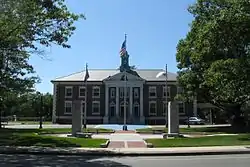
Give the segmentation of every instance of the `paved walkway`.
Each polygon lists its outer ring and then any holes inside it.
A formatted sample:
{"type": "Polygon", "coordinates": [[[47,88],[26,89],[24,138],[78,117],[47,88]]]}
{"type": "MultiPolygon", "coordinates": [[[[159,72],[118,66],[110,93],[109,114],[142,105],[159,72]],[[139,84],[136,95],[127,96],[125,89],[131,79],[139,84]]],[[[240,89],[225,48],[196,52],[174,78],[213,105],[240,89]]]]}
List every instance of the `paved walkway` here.
{"type": "Polygon", "coordinates": [[[135,133],[135,131],[116,131],[115,133],[110,135],[110,144],[109,142],[108,148],[146,148],[146,143],[143,139],[140,134],[135,133]]]}

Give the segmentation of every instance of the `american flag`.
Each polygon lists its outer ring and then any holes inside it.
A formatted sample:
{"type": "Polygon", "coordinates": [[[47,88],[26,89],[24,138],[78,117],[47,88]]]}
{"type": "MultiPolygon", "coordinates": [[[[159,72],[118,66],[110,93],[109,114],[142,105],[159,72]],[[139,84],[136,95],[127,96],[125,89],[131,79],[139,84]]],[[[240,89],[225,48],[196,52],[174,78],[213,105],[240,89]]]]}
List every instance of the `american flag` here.
{"type": "Polygon", "coordinates": [[[126,55],[126,51],[127,53],[126,48],[126,38],[122,45],[120,52],[120,56],[122,57],[122,56],[126,55]]]}

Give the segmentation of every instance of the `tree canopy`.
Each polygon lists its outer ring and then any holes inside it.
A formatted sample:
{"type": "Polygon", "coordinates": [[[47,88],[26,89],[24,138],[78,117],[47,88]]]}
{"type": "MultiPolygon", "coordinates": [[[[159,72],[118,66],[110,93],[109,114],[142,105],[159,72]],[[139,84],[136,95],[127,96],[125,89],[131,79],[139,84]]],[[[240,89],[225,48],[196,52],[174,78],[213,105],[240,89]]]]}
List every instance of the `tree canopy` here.
{"type": "Polygon", "coordinates": [[[250,100],[250,15],[250,0],[197,0],[195,4],[191,5],[188,10],[193,15],[194,19],[191,25],[190,30],[184,39],[181,39],[178,44],[176,58],[178,64],[179,74],[178,80],[180,85],[184,88],[184,92],[183,97],[187,98],[191,97],[195,94],[201,95],[205,101],[209,102],[233,115],[240,115],[240,109],[246,102],[250,100]]]}

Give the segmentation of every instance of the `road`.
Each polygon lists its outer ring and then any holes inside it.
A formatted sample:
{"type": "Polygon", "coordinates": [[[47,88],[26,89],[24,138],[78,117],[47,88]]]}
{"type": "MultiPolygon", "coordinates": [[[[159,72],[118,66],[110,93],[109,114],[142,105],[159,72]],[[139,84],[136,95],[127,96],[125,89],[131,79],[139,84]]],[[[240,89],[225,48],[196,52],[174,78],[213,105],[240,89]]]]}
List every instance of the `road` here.
{"type": "Polygon", "coordinates": [[[173,156],[165,157],[164,156],[158,157],[97,157],[73,156],[64,156],[50,155],[46,156],[24,155],[6,155],[0,154],[0,167],[43,167],[77,167],[137,167],[153,167],[151,166],[160,167],[214,167],[249,167],[250,161],[250,154],[246,155],[221,155],[199,156],[181,156],[171,157],[173,156]]]}

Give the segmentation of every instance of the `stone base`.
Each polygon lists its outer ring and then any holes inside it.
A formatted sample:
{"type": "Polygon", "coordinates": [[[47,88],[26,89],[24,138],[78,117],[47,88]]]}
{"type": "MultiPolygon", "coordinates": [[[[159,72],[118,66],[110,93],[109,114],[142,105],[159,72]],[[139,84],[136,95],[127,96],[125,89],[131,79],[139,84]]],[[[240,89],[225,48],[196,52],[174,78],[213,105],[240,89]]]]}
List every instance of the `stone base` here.
{"type": "Polygon", "coordinates": [[[108,116],[104,116],[103,119],[103,124],[108,124],[109,122],[109,117],[108,116]]]}

